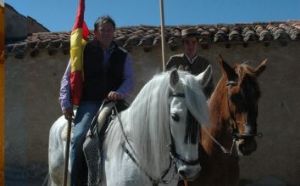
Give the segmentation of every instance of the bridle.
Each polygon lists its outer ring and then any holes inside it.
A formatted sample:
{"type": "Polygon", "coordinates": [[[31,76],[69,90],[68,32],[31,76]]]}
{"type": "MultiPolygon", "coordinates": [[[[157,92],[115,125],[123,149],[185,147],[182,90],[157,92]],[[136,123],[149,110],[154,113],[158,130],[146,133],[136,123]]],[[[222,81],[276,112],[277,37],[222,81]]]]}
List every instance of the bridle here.
{"type": "MultiPolygon", "coordinates": [[[[196,165],[200,163],[200,159],[199,158],[195,160],[185,160],[181,155],[176,152],[176,148],[174,144],[174,139],[172,133],[171,135],[171,130],[170,128],[171,143],[169,146],[170,146],[170,155],[172,159],[176,162],[182,162],[187,165],[191,166],[196,165]]],[[[168,96],[171,97],[176,97],[185,98],[185,94],[183,93],[172,93],[168,96]]],[[[168,126],[170,127],[170,125],[168,126]]]]}
{"type": "MultiPolygon", "coordinates": [[[[177,172],[176,162],[182,162],[183,164],[191,166],[196,165],[200,163],[200,159],[194,160],[185,160],[181,155],[176,152],[173,135],[172,135],[169,123],[169,130],[171,138],[171,143],[169,146],[170,150],[169,151],[169,164],[168,168],[163,171],[162,175],[158,179],[153,177],[149,172],[147,172],[145,168],[140,164],[135,152],[134,149],[129,141],[127,136],[124,130],[123,124],[120,117],[116,107],[115,105],[114,108],[117,118],[119,122],[123,137],[124,137],[125,141],[125,142],[122,143],[122,147],[124,151],[136,165],[148,178],[152,183],[153,186],[157,186],[159,184],[167,184],[171,182],[175,176],[175,172],[177,172]],[[168,180],[165,180],[165,178],[168,174],[170,171],[173,166],[175,170],[172,175],[168,180]]],[[[185,98],[185,94],[183,93],[173,93],[173,92],[168,96],[171,97],[176,97],[185,98]]]]}
{"type": "MultiPolygon", "coordinates": [[[[235,145],[236,147],[236,142],[239,140],[243,139],[247,139],[255,137],[255,136],[262,137],[262,133],[248,134],[240,134],[239,132],[237,123],[235,118],[230,108],[230,99],[228,91],[227,93],[227,105],[229,112],[229,125],[231,129],[232,143],[232,144],[229,151],[223,146],[212,136],[211,136],[207,130],[204,130],[213,141],[220,147],[224,154],[226,154],[230,156],[233,156],[233,151],[235,145]]],[[[238,84],[236,81],[228,81],[226,84],[226,86],[234,86],[238,84]]],[[[242,125],[248,126],[247,122],[242,125]]]]}
{"type": "MultiPolygon", "coordinates": [[[[244,139],[259,136],[257,137],[262,137],[262,133],[257,133],[257,132],[253,134],[246,133],[242,134],[240,134],[237,126],[238,126],[235,118],[232,112],[231,113],[230,104],[230,99],[228,91],[227,93],[227,104],[229,112],[229,121],[232,133],[232,135],[233,141],[240,140],[240,139],[244,139]]],[[[227,86],[234,86],[238,84],[236,81],[228,81],[226,85],[227,86]]],[[[246,122],[242,124],[245,126],[249,125],[248,124],[248,122],[246,122]]]]}
{"type": "MultiPolygon", "coordinates": [[[[237,124],[235,118],[230,110],[230,105],[229,101],[230,99],[228,91],[227,94],[227,103],[230,115],[229,117],[229,121],[231,129],[232,143],[230,150],[227,149],[210,134],[208,130],[204,127],[202,129],[211,139],[215,144],[219,146],[223,153],[229,156],[233,156],[233,151],[235,145],[236,147],[236,142],[241,139],[244,139],[254,137],[256,136],[261,137],[263,136],[262,133],[250,134],[240,134],[238,128],[237,129],[237,124]]],[[[236,81],[228,81],[226,84],[226,86],[234,86],[238,84],[236,81]]],[[[247,123],[243,124],[246,125],[247,123]]]]}

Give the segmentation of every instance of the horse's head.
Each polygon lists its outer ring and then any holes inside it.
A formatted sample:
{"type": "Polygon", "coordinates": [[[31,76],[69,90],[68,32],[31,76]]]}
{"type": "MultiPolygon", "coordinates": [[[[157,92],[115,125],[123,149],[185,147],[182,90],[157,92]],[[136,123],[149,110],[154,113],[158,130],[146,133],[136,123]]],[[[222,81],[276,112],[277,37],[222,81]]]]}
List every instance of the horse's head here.
{"type": "Polygon", "coordinates": [[[198,158],[199,124],[203,125],[208,124],[208,110],[205,96],[202,92],[202,86],[206,84],[211,74],[211,66],[206,71],[197,76],[194,76],[184,72],[173,70],[170,74],[170,121],[171,143],[171,154],[176,163],[176,166],[179,174],[186,179],[192,179],[196,177],[201,168],[200,163],[198,158]]]}
{"type": "Polygon", "coordinates": [[[257,130],[258,102],[260,97],[260,91],[259,86],[257,81],[257,77],[265,70],[267,60],[262,61],[255,69],[244,63],[236,65],[235,67],[232,67],[221,58],[220,62],[223,70],[223,74],[227,80],[226,84],[227,88],[227,102],[229,123],[232,130],[232,134],[237,143],[237,150],[239,155],[249,155],[256,150],[257,146],[255,138],[258,135],[257,130]]]}

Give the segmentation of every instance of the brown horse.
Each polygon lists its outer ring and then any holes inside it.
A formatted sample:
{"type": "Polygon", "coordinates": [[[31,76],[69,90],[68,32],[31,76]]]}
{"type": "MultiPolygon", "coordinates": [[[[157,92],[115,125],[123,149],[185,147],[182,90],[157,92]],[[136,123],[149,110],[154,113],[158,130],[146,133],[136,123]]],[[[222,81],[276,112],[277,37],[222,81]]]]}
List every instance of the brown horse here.
{"type": "Polygon", "coordinates": [[[260,91],[257,78],[265,69],[267,60],[262,61],[255,69],[246,64],[238,64],[232,67],[227,63],[221,58],[220,62],[222,69],[222,76],[217,85],[209,101],[209,107],[211,127],[208,129],[202,128],[201,135],[202,152],[199,153],[204,156],[200,157],[202,169],[198,178],[192,182],[186,183],[184,185],[195,186],[236,186],[239,182],[239,157],[245,155],[249,155],[256,150],[257,146],[255,139],[257,135],[257,126],[258,102],[260,95],[260,91]]]}

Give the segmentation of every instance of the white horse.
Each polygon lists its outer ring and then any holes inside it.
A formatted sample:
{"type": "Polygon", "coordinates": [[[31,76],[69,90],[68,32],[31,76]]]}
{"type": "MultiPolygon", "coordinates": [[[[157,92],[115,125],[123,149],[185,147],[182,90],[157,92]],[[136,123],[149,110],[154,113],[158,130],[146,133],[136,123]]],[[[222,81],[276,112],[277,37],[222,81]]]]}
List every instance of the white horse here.
{"type": "MultiPolygon", "coordinates": [[[[116,118],[110,123],[105,135],[105,140],[103,141],[102,156],[101,181],[98,185],[105,186],[138,186],[142,185],[146,186],[159,185],[176,185],[180,176],[185,179],[194,179],[197,175],[201,168],[198,159],[199,123],[206,128],[208,123],[208,110],[205,96],[202,91],[202,87],[208,83],[211,76],[211,67],[208,67],[206,71],[196,76],[190,74],[185,72],[175,70],[157,75],[144,86],[131,105],[128,109],[118,114],[116,118]]],[[[49,172],[52,185],[60,185],[62,182],[64,155],[64,143],[61,138],[61,131],[66,122],[61,118],[56,121],[50,130],[49,143],[49,172]]]]}

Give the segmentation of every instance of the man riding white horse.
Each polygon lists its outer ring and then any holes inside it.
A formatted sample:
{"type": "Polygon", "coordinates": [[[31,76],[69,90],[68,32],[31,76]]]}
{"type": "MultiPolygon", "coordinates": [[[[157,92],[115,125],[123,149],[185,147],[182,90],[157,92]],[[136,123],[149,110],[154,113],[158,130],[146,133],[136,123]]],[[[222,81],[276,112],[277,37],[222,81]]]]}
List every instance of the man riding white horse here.
{"type": "MultiPolygon", "coordinates": [[[[115,22],[110,16],[104,16],[97,19],[94,25],[94,39],[86,44],[83,51],[83,69],[84,79],[82,89],[82,96],[80,99],[74,121],[73,136],[71,140],[71,186],[78,186],[84,178],[81,178],[82,173],[81,169],[85,167],[82,149],[82,145],[93,118],[97,112],[103,100],[106,98],[113,101],[124,99],[133,88],[132,69],[132,61],[127,52],[116,44],[113,40],[115,28],[115,22]]],[[[73,105],[70,98],[70,73],[72,73],[72,65],[68,65],[68,66],[61,82],[60,101],[63,113],[68,120],[73,117],[73,105]]],[[[82,0],[81,0],[79,9],[83,9],[84,4],[82,0]]]]}

